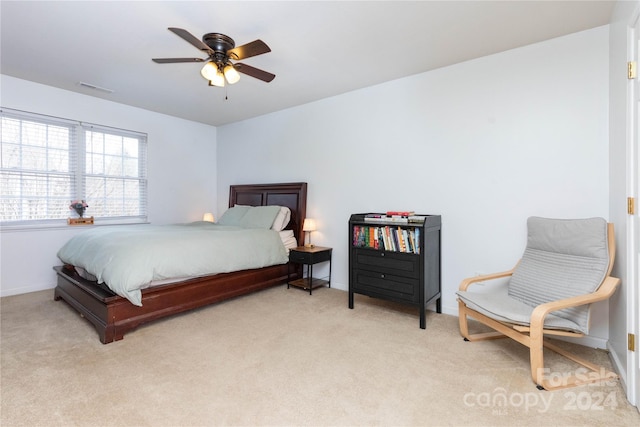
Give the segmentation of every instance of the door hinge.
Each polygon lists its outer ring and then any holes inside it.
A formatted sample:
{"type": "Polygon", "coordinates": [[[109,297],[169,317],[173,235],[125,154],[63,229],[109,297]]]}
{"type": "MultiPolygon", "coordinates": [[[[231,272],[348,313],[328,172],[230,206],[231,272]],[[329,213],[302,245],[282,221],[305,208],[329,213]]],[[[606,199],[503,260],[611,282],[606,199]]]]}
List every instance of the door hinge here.
{"type": "Polygon", "coordinates": [[[637,72],[636,73],[637,63],[634,61],[629,61],[628,64],[628,79],[632,79],[636,78],[637,72]]]}
{"type": "Polygon", "coordinates": [[[628,350],[631,351],[635,351],[635,335],[630,333],[628,335],[628,350]]]}
{"type": "Polygon", "coordinates": [[[635,215],[635,201],[634,197],[628,197],[627,200],[627,210],[629,215],[635,215]]]}

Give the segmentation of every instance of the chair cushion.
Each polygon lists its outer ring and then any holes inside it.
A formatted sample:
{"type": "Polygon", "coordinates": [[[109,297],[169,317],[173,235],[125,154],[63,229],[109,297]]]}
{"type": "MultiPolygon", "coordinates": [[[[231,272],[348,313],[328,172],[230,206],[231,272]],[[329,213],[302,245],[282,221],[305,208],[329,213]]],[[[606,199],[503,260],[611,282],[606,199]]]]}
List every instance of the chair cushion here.
{"type": "MultiPolygon", "coordinates": [[[[594,292],[603,281],[608,271],[609,255],[606,220],[599,218],[580,219],[572,220],[532,217],[527,220],[528,232],[527,246],[521,260],[508,283],[508,296],[532,307],[548,302],[594,292]]],[[[589,320],[589,305],[552,312],[554,315],[569,320],[578,325],[578,330],[588,334],[589,320]]]]}
{"type": "MultiPolygon", "coordinates": [[[[487,316],[498,321],[524,326],[528,326],[530,322],[530,318],[534,308],[508,295],[507,283],[503,283],[495,288],[485,292],[458,291],[457,294],[466,306],[487,316]]],[[[583,332],[575,322],[549,313],[545,318],[544,328],[549,329],[553,329],[580,332],[583,332]]]]}

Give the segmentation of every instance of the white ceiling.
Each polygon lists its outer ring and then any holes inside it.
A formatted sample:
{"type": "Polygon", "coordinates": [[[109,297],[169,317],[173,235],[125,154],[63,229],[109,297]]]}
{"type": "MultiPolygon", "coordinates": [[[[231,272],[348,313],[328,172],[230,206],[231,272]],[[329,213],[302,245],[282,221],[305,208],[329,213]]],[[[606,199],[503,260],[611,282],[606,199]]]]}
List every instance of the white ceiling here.
{"type": "Polygon", "coordinates": [[[0,73],[15,77],[216,126],[239,121],[399,78],[609,23],[614,2],[608,1],[281,1],[2,1],[0,5],[1,29],[0,73]],[[175,57],[206,57],[193,46],[169,31],[168,27],[184,28],[200,39],[204,33],[218,32],[230,35],[239,46],[259,38],[269,45],[272,52],[241,61],[276,74],[275,81],[267,83],[243,75],[239,83],[225,88],[209,87],[199,73],[202,63],[156,64],[150,58],[175,57]],[[78,81],[113,90],[109,93],[79,86],[78,81]]]}

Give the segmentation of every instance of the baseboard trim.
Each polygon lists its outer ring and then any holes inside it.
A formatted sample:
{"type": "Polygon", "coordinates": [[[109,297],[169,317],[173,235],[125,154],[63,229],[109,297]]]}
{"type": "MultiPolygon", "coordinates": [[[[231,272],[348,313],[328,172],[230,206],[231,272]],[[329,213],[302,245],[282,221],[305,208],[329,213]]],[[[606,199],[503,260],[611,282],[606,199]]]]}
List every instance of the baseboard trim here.
{"type": "Polygon", "coordinates": [[[620,383],[626,395],[626,396],[630,396],[627,388],[627,376],[626,363],[622,363],[622,362],[618,354],[611,345],[607,342],[607,349],[609,353],[609,356],[615,370],[619,376],[620,383]]]}
{"type": "Polygon", "coordinates": [[[42,284],[44,285],[30,286],[23,286],[6,289],[4,288],[0,289],[0,297],[5,297],[12,296],[40,291],[51,289],[55,289],[55,284],[42,284]]]}

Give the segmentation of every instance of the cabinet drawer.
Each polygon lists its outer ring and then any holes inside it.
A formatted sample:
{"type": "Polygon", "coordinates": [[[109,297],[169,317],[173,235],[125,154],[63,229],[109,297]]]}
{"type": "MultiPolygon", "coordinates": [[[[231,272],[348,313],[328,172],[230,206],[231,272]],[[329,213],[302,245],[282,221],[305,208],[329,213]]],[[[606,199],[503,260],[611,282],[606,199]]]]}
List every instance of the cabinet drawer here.
{"type": "Polygon", "coordinates": [[[354,267],[357,269],[367,270],[375,272],[385,273],[396,276],[407,277],[416,279],[420,277],[420,256],[413,254],[399,253],[384,251],[361,249],[354,249],[354,267]]]}
{"type": "Polygon", "coordinates": [[[294,262],[308,264],[314,264],[331,260],[331,249],[324,249],[312,252],[308,252],[300,251],[294,249],[289,252],[289,261],[294,262]]]}
{"type": "Polygon", "coordinates": [[[374,296],[382,296],[399,301],[405,301],[415,303],[419,302],[419,280],[396,275],[368,270],[355,269],[353,272],[353,290],[360,293],[368,294],[374,296]]]}
{"type": "Polygon", "coordinates": [[[294,251],[290,251],[289,256],[289,260],[293,262],[304,263],[309,263],[311,258],[310,254],[306,253],[298,252],[294,251]]]}

